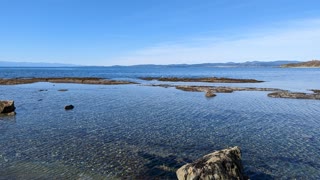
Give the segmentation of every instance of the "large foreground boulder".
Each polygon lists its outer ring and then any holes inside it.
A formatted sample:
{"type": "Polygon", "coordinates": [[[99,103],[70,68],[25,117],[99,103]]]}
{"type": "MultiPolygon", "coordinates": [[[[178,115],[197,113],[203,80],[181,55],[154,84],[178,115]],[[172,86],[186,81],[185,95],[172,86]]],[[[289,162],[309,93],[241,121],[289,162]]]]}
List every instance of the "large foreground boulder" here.
{"type": "Polygon", "coordinates": [[[236,147],[226,149],[219,151],[214,152],[203,157],[199,159],[192,163],[187,164],[183,166],[177,170],[176,174],[179,180],[212,180],[216,179],[221,180],[228,180],[235,179],[239,180],[248,179],[243,172],[243,168],[241,160],[241,153],[240,148],[236,146],[236,147]]]}
{"type": "Polygon", "coordinates": [[[1,100],[0,103],[0,114],[3,115],[15,115],[15,110],[14,101],[10,100],[6,101],[1,100]]]}

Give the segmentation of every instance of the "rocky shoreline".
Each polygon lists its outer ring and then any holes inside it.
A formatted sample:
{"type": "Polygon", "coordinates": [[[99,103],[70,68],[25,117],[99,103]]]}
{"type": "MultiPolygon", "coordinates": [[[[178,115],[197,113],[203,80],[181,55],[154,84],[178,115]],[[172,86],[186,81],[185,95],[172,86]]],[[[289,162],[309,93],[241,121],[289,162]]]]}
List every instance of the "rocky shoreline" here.
{"type": "Polygon", "coordinates": [[[218,83],[260,83],[265,81],[263,81],[252,79],[242,79],[224,78],[213,77],[197,78],[187,78],[169,77],[141,77],[140,79],[148,81],[156,80],[159,81],[180,82],[199,82],[218,83]]]}
{"type": "Polygon", "coordinates": [[[1,78],[0,81],[0,85],[10,85],[27,84],[39,82],[61,83],[69,83],[84,84],[88,84],[107,85],[112,85],[131,84],[135,84],[137,83],[126,81],[121,81],[105,79],[101,78],[85,77],[84,78],[78,77],[64,77],[62,78],[17,78],[7,79],[1,78]]]}

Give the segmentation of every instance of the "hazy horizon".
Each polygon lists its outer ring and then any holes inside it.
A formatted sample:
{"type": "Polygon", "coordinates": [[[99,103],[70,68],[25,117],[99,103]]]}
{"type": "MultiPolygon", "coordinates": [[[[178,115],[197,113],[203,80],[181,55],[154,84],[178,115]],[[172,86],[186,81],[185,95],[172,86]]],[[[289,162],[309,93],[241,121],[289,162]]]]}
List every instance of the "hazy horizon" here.
{"type": "Polygon", "coordinates": [[[0,2],[0,21],[2,28],[0,28],[0,61],[44,63],[55,63],[102,66],[123,65],[156,64],[160,65],[171,64],[191,64],[256,61],[256,60],[271,61],[282,59],[304,61],[320,58],[320,52],[314,44],[320,40],[320,16],[319,12],[320,2],[315,0],[310,0],[306,2],[286,0],[256,1],[243,0],[239,1],[215,1],[207,0],[199,2],[194,0],[154,1],[141,0],[135,1],[121,1],[85,0],[80,2],[75,0],[62,1],[58,0],[33,0],[27,1],[13,0],[0,2]]]}

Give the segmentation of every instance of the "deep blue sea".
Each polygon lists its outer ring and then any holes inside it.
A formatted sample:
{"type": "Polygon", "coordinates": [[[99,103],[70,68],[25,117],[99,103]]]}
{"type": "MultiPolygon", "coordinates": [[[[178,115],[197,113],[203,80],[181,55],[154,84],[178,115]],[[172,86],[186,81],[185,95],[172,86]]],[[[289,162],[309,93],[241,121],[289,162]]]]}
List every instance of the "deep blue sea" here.
{"type": "Polygon", "coordinates": [[[0,100],[11,99],[15,101],[17,115],[13,117],[0,117],[0,180],[15,179],[136,179],[175,179],[175,171],[181,166],[214,151],[233,146],[240,146],[242,150],[242,158],[246,174],[252,179],[320,179],[320,100],[280,99],[267,97],[268,92],[255,92],[247,91],[228,93],[219,93],[215,98],[206,99],[203,92],[186,92],[171,88],[145,86],[149,84],[178,84],[247,87],[269,87],[307,93],[311,89],[320,89],[320,69],[248,68],[217,68],[150,66],[141,67],[78,67],[56,68],[0,68],[0,78],[33,77],[97,77],[138,82],[142,84],[124,85],[96,85],[39,83],[19,85],[0,85],[0,100]],[[211,77],[248,78],[266,81],[262,83],[230,84],[204,83],[171,83],[152,81],[144,81],[137,78],[146,76],[159,77],[211,77]],[[64,105],[72,104],[76,107],[70,111],[64,111],[64,105]],[[57,91],[60,89],[69,89],[65,92],[57,91]],[[48,91],[38,91],[44,88],[48,91]]]}

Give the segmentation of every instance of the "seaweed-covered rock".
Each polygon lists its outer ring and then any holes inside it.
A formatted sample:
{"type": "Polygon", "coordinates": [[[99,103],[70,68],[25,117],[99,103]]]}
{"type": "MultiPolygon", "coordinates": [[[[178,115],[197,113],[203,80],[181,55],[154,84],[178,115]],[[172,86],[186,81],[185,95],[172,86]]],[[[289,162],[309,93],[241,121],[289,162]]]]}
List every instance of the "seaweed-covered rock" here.
{"type": "Polygon", "coordinates": [[[0,114],[7,115],[15,115],[15,110],[14,101],[12,100],[5,100],[3,101],[4,100],[0,101],[0,114]]]}
{"type": "Polygon", "coordinates": [[[179,180],[196,180],[200,179],[211,180],[217,179],[221,180],[238,179],[238,180],[247,179],[243,172],[243,169],[241,159],[241,152],[239,147],[234,147],[214,152],[203,157],[199,159],[192,163],[187,164],[183,166],[177,170],[176,174],[179,180]]]}

